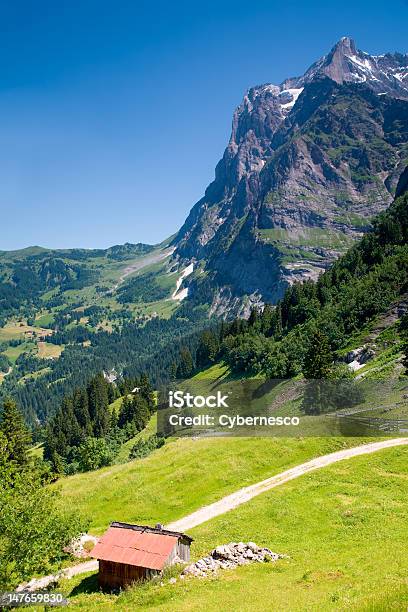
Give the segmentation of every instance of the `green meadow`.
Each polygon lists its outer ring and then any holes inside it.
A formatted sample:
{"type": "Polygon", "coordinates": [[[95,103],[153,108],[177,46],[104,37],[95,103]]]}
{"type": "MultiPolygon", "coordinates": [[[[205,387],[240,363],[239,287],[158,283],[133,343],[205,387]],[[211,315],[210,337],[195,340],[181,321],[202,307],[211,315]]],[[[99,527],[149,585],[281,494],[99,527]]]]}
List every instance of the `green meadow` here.
{"type": "Polygon", "coordinates": [[[314,457],[359,444],[362,440],[329,438],[311,438],[280,440],[272,438],[210,438],[190,439],[181,438],[171,440],[146,458],[119,465],[115,465],[95,471],[62,478],[55,486],[61,490],[63,503],[77,508],[78,512],[90,519],[90,532],[97,535],[102,533],[112,520],[134,523],[166,523],[181,518],[203,505],[211,503],[238,489],[278,473],[314,457]]]}
{"type": "MultiPolygon", "coordinates": [[[[294,480],[259,496],[237,508],[191,530],[193,559],[199,558],[218,544],[234,541],[254,541],[290,557],[274,563],[248,565],[235,570],[226,570],[211,578],[191,578],[171,584],[167,580],[134,586],[118,596],[98,593],[95,573],[61,582],[60,588],[69,596],[71,609],[96,610],[132,610],[136,609],[173,610],[322,610],[357,610],[362,611],[405,610],[408,604],[408,558],[406,554],[406,528],[408,521],[408,448],[401,447],[343,461],[294,480]]],[[[280,471],[309,457],[338,448],[341,443],[337,440],[292,440],[286,441],[222,440],[223,451],[217,440],[191,442],[184,440],[169,444],[147,459],[127,465],[127,486],[117,490],[122,466],[90,475],[68,478],[61,483],[65,499],[93,512],[93,530],[99,533],[110,519],[153,523],[160,518],[165,522],[183,515],[239,487],[280,471]]]]}

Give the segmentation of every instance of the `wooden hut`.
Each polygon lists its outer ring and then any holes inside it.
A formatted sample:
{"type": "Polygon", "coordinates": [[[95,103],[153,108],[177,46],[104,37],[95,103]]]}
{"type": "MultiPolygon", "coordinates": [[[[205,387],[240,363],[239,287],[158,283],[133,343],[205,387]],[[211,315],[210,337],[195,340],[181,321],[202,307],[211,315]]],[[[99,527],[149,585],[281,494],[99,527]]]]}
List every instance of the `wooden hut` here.
{"type": "Polygon", "coordinates": [[[102,589],[107,590],[120,589],[133,582],[149,579],[158,574],[167,566],[177,562],[187,563],[190,558],[190,545],[193,539],[185,534],[164,529],[161,525],[157,525],[155,528],[118,522],[113,522],[91,552],[91,556],[99,560],[99,584],[102,589]]]}

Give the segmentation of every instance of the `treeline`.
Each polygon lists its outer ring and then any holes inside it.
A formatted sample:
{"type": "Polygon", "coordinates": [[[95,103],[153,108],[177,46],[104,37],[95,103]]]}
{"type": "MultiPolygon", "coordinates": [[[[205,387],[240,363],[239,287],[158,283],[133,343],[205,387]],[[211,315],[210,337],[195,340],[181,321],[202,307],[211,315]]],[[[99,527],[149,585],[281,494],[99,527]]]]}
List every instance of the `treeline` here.
{"type": "Polygon", "coordinates": [[[152,387],[147,376],[143,375],[138,379],[120,381],[117,385],[107,382],[102,374],[97,374],[85,387],[75,390],[73,394],[65,398],[54,416],[45,428],[44,449],[44,458],[50,463],[53,474],[68,474],[95,469],[113,463],[122,444],[144,429],[156,408],[156,404],[152,387]],[[123,396],[117,411],[110,406],[114,401],[123,396]]]}
{"type": "Polygon", "coordinates": [[[364,324],[387,309],[391,304],[408,291],[408,194],[406,193],[394,202],[388,210],[381,214],[374,220],[373,229],[354,246],[315,282],[311,280],[289,286],[282,300],[274,307],[266,305],[263,310],[254,308],[248,320],[238,319],[202,333],[197,349],[193,353],[187,346],[182,348],[177,359],[171,366],[172,378],[190,376],[194,371],[217,361],[224,360],[235,373],[262,373],[271,378],[285,378],[294,376],[303,370],[309,350],[320,351],[320,346],[313,347],[314,335],[319,329],[323,335],[333,362],[335,352],[347,342],[351,335],[361,329],[364,324]]]}

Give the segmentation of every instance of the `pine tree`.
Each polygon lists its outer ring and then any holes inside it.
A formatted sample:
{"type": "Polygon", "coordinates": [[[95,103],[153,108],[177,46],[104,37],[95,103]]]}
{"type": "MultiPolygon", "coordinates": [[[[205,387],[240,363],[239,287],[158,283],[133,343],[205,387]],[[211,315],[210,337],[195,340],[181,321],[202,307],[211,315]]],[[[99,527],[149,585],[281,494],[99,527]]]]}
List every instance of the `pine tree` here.
{"type": "Polygon", "coordinates": [[[63,460],[61,456],[55,451],[54,450],[51,454],[50,462],[51,462],[52,469],[55,475],[58,476],[64,474],[65,470],[65,468],[63,460]]]}
{"type": "Polygon", "coordinates": [[[172,362],[169,369],[169,376],[170,380],[175,380],[177,377],[177,369],[178,367],[176,362],[172,362]]]}
{"type": "Polygon", "coordinates": [[[140,377],[140,391],[141,397],[145,399],[150,410],[153,412],[155,404],[154,395],[154,390],[147,375],[144,372],[140,377]]]}
{"type": "Polygon", "coordinates": [[[269,305],[271,304],[266,304],[262,312],[261,317],[261,329],[262,333],[266,336],[270,335],[273,316],[274,311],[273,306],[269,305]]]}
{"type": "Polygon", "coordinates": [[[219,345],[217,337],[212,330],[206,330],[202,332],[200,339],[200,343],[197,352],[197,360],[200,366],[205,364],[214,362],[217,355],[219,349],[219,345]]]}
{"type": "Polygon", "coordinates": [[[136,394],[133,399],[132,406],[134,415],[133,420],[137,431],[140,431],[145,428],[149,420],[151,413],[148,405],[144,398],[136,394]]]}
{"type": "Polygon", "coordinates": [[[258,307],[254,306],[255,307],[252,307],[248,321],[249,326],[253,328],[258,329],[260,318],[259,311],[258,307]]]}
{"type": "Polygon", "coordinates": [[[302,409],[306,414],[315,415],[326,412],[331,404],[330,391],[330,387],[326,381],[331,376],[333,357],[328,339],[326,335],[318,329],[311,336],[308,350],[305,356],[303,366],[303,374],[309,381],[305,388],[302,403],[302,409]]]}
{"type": "Polygon", "coordinates": [[[25,424],[21,413],[16,404],[11,398],[7,398],[4,402],[1,414],[0,426],[0,430],[7,441],[7,452],[9,459],[22,467],[28,463],[28,451],[31,440],[31,435],[25,424]]]}
{"type": "Polygon", "coordinates": [[[185,347],[180,350],[180,363],[178,369],[178,378],[186,378],[192,374],[193,368],[193,362],[190,350],[185,347]]]}
{"type": "Polygon", "coordinates": [[[99,374],[92,379],[87,388],[89,412],[95,437],[102,437],[108,433],[109,429],[110,416],[108,407],[109,403],[107,384],[102,374],[99,374]]]}
{"type": "Polygon", "coordinates": [[[281,338],[283,328],[282,319],[282,309],[279,303],[274,310],[272,319],[271,324],[271,336],[277,339],[281,338]]]}
{"type": "Polygon", "coordinates": [[[332,370],[333,357],[327,336],[319,330],[316,330],[312,335],[310,340],[309,347],[306,353],[303,365],[303,373],[306,379],[326,379],[329,377],[332,370]]]}
{"type": "Polygon", "coordinates": [[[85,389],[80,389],[75,392],[73,397],[74,413],[78,423],[81,429],[86,437],[92,435],[92,428],[90,416],[88,406],[88,397],[85,389]]]}
{"type": "Polygon", "coordinates": [[[132,400],[130,396],[126,395],[123,399],[122,403],[119,410],[118,419],[118,427],[122,428],[129,422],[132,420],[132,400]]]}

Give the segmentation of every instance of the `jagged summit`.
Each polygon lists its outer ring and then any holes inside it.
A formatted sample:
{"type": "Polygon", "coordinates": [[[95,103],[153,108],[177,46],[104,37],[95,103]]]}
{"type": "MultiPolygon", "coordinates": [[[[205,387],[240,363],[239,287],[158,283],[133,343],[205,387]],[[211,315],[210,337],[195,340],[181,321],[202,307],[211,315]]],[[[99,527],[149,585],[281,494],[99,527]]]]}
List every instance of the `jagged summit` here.
{"type": "MultiPolygon", "coordinates": [[[[249,119],[249,115],[256,113],[261,106],[265,112],[265,120],[263,124],[263,133],[259,136],[269,138],[292,110],[295,105],[305,86],[322,78],[327,77],[339,84],[348,83],[364,84],[371,89],[378,95],[387,95],[397,98],[408,100],[408,54],[397,53],[372,56],[365,52],[358,50],[353,39],[348,37],[342,37],[333,47],[329,53],[310,66],[302,76],[287,79],[279,85],[269,83],[252,87],[246,93],[241,104],[234,114],[230,144],[234,150],[234,143],[238,144],[247,136],[248,128],[254,127],[249,119]]],[[[237,168],[238,177],[243,169],[252,170],[261,169],[262,165],[259,161],[246,159],[245,163],[241,164],[241,168],[237,168]]]]}
{"type": "MultiPolygon", "coordinates": [[[[396,53],[389,53],[376,56],[357,49],[354,40],[348,37],[342,37],[333,47],[329,53],[310,66],[302,76],[286,79],[279,87],[280,91],[290,88],[302,88],[307,84],[319,78],[326,76],[338,83],[348,82],[365,83],[379,95],[390,95],[404,99],[408,99],[408,54],[396,53]]],[[[263,87],[273,87],[269,85],[263,87]]]]}
{"type": "Polygon", "coordinates": [[[302,86],[322,76],[326,76],[338,83],[348,82],[365,83],[378,94],[383,95],[387,94],[408,100],[408,54],[395,53],[376,56],[357,49],[355,42],[350,37],[342,37],[334,46],[329,53],[321,58],[307,70],[303,76],[298,79],[294,79],[298,86],[302,86]]]}
{"type": "Polygon", "coordinates": [[[344,36],[335,44],[332,50],[333,51],[336,49],[342,49],[346,51],[347,52],[348,51],[352,53],[356,53],[356,48],[354,40],[350,37],[344,36]]]}

